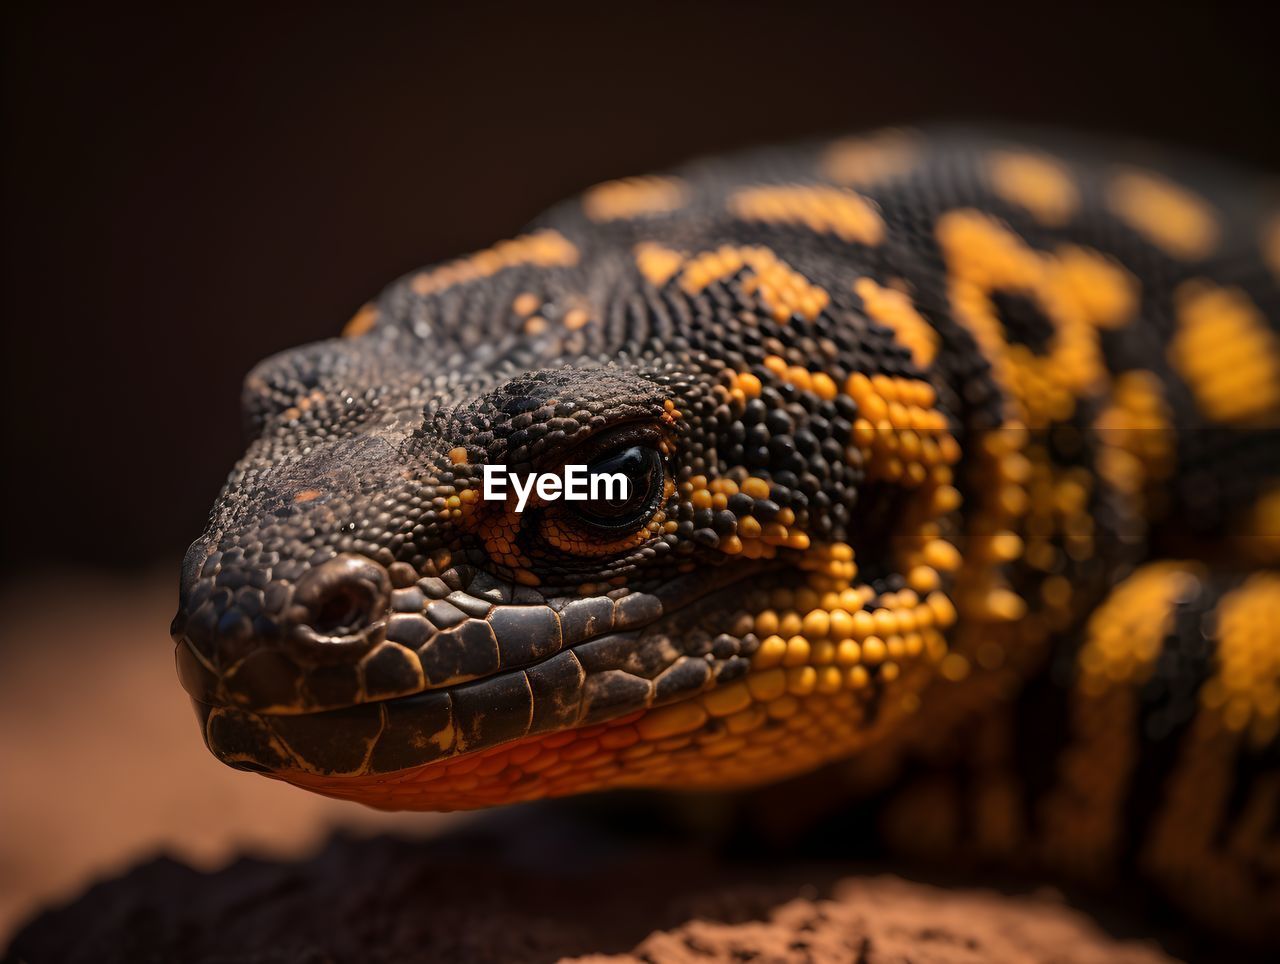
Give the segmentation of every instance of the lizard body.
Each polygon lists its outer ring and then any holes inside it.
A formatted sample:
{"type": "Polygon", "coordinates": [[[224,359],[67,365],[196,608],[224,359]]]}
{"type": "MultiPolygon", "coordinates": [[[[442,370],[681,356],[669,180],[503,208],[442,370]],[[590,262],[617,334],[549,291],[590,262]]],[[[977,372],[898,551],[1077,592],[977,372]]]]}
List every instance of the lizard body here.
{"type": "Polygon", "coordinates": [[[1155,164],[962,132],[890,132],[693,164],[670,175],[608,182],[551,211],[518,239],[400,280],[353,318],[343,337],[274,356],[245,380],[249,445],[184,566],[176,660],[211,750],[222,760],[324,793],[390,809],[462,809],[613,787],[732,788],[779,780],[840,759],[850,774],[879,754],[958,752],[971,769],[970,827],[949,826],[954,787],[913,788],[885,829],[911,841],[968,836],[991,853],[1026,851],[1087,877],[1127,861],[1204,916],[1246,933],[1278,918],[1280,742],[1280,528],[1280,216],[1242,176],[1175,157],[1155,164]],[[569,462],[630,467],[636,497],[599,507],[537,501],[526,513],[479,497],[482,466],[553,470],[569,462]]]}

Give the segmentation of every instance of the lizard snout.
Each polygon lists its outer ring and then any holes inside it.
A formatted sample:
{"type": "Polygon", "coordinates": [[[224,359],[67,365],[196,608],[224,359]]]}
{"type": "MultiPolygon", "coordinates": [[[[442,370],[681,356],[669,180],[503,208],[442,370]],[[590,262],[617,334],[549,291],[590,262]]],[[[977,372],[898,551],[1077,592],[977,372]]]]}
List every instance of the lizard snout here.
{"type": "Polygon", "coordinates": [[[205,704],[292,708],[304,699],[333,705],[351,702],[358,689],[358,664],[385,639],[391,601],[391,580],[386,567],[363,555],[344,552],[311,566],[257,546],[250,552],[236,546],[211,552],[201,542],[192,548],[180,596],[179,610],[172,627],[180,678],[192,697],[205,704]],[[322,693],[302,692],[303,683],[314,670],[329,686],[322,693]]]}

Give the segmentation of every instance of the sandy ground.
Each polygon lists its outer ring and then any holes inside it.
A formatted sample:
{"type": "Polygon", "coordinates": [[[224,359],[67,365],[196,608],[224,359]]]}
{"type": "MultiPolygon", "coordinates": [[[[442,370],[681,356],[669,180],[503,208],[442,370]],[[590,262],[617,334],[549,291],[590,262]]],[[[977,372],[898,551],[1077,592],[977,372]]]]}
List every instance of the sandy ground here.
{"type": "Polygon", "coordinates": [[[1007,897],[978,890],[947,890],[832,865],[730,866],[706,848],[603,834],[556,806],[511,809],[489,816],[382,814],[308,794],[219,765],[202,746],[189,705],[174,676],[167,626],[175,603],[171,577],[115,581],[69,576],[9,588],[1,595],[0,692],[0,948],[24,927],[10,951],[18,960],[552,960],[574,958],[644,961],[1167,961],[1152,945],[1113,941],[1077,912],[1048,897],[1007,897]]]}

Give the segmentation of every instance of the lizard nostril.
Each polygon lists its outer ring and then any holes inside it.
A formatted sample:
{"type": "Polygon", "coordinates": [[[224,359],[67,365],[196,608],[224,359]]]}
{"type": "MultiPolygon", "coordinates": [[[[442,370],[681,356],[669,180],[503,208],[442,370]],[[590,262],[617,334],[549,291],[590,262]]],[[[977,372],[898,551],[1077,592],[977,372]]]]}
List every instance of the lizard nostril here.
{"type": "Polygon", "coordinates": [[[297,636],[319,648],[358,646],[365,649],[374,642],[369,630],[378,624],[389,604],[390,581],[385,568],[366,558],[350,554],[343,554],[309,570],[298,581],[289,615],[297,636]]]}
{"type": "Polygon", "coordinates": [[[310,626],[319,634],[327,636],[345,636],[361,629],[367,624],[375,601],[373,587],[364,582],[353,582],[334,585],[320,598],[309,621],[310,626]]]}

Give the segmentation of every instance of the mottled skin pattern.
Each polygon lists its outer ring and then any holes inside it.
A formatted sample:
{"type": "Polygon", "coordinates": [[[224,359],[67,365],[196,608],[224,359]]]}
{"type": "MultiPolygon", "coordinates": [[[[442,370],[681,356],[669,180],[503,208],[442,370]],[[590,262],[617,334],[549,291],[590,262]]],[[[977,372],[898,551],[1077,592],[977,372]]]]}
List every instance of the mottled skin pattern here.
{"type": "Polygon", "coordinates": [[[397,810],[475,807],[609,787],[730,788],[770,782],[844,759],[832,780],[891,800],[877,833],[933,854],[964,850],[1101,879],[1121,867],[1144,876],[1196,916],[1250,937],[1273,940],[1280,915],[1280,572],[1280,454],[1271,431],[1280,415],[1280,222],[1249,178],[1177,159],[1150,163],[1107,147],[1060,150],[960,132],[891,132],[692,165],[670,176],[611,182],[553,210],[518,240],[400,280],[352,319],[344,335],[267,359],[246,378],[244,404],[251,442],[187,558],[174,633],[179,673],[217,757],[328,794],[397,810]],[[610,515],[562,501],[523,512],[479,498],[481,465],[499,462],[518,472],[597,462],[639,452],[638,502],[610,515]]]}

